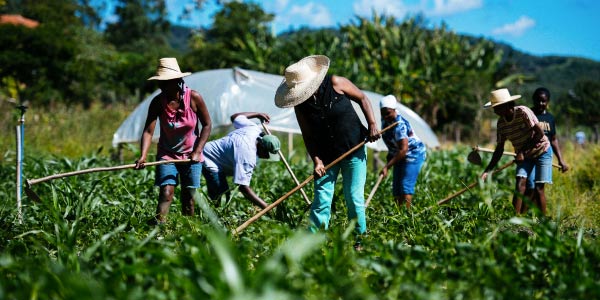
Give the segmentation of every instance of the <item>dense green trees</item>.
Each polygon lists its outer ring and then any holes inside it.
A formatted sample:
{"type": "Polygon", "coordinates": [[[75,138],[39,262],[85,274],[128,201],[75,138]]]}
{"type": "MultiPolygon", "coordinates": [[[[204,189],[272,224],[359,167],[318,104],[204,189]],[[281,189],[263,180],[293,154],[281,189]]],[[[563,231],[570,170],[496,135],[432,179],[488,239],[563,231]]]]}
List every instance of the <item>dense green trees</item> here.
{"type": "MultiPolygon", "coordinates": [[[[0,3],[0,12],[20,14],[40,22],[40,26],[34,29],[6,24],[0,24],[0,78],[2,82],[0,96],[27,99],[35,103],[68,102],[88,105],[94,101],[111,102],[137,100],[156,88],[145,80],[155,67],[152,62],[163,56],[177,56],[186,70],[196,71],[237,66],[281,75],[287,65],[307,55],[324,54],[332,59],[331,72],[350,78],[361,88],[384,94],[394,94],[424,118],[436,131],[451,134],[458,138],[466,136],[475,137],[482,120],[481,105],[486,101],[489,91],[501,82],[517,92],[525,93],[535,85],[547,85],[557,96],[573,89],[576,98],[558,97],[557,106],[569,112],[558,116],[573,118],[572,125],[590,126],[598,122],[586,114],[591,110],[570,109],[570,103],[594,101],[599,96],[590,92],[589,86],[598,85],[597,75],[586,82],[576,76],[600,70],[596,62],[558,58],[541,61],[485,39],[459,35],[451,31],[443,24],[437,27],[432,26],[421,16],[398,20],[392,17],[375,15],[371,18],[357,18],[350,24],[335,28],[313,29],[303,28],[275,35],[271,28],[274,15],[265,12],[260,5],[252,2],[216,1],[221,8],[214,16],[212,25],[206,28],[187,29],[170,24],[165,0],[118,0],[113,11],[107,12],[91,5],[91,0],[57,0],[53,1],[7,0],[0,3]],[[107,13],[113,16],[110,23],[102,26],[102,17],[107,13]],[[563,72],[580,82],[561,80],[563,72]],[[179,41],[177,49],[173,48],[173,40],[179,41]],[[186,39],[189,46],[181,46],[186,39]]],[[[205,0],[187,0],[182,8],[182,19],[204,6],[205,0]]]]}
{"type": "Polygon", "coordinates": [[[232,1],[224,4],[222,9],[215,14],[212,28],[199,32],[192,38],[191,51],[185,58],[186,65],[193,66],[195,70],[208,69],[226,68],[236,66],[264,71],[275,41],[275,36],[269,31],[269,24],[275,16],[267,13],[257,4],[232,1]]]}

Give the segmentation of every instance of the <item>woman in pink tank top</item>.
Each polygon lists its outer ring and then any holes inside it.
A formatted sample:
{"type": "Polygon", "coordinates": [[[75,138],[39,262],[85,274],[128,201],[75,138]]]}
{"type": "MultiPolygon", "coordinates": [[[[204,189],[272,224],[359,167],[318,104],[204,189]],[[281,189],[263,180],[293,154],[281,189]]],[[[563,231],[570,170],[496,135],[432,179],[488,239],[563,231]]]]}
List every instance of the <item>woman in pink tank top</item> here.
{"type": "Polygon", "coordinates": [[[203,158],[202,153],[211,131],[211,120],[205,102],[199,93],[185,86],[182,77],[190,75],[190,72],[182,73],[175,58],[161,58],[159,64],[156,75],[147,80],[157,80],[161,93],[154,98],[150,105],[141,140],[141,155],[137,161],[135,169],[143,169],[157,121],[160,120],[160,136],[157,148],[157,160],[189,159],[190,163],[178,164],[173,163],[158,165],[156,171],[155,185],[161,187],[155,216],[151,220],[151,224],[160,224],[164,223],[173,199],[175,186],[181,182],[180,196],[182,203],[182,215],[194,215],[194,201],[193,197],[200,185],[200,177],[203,158]]]}

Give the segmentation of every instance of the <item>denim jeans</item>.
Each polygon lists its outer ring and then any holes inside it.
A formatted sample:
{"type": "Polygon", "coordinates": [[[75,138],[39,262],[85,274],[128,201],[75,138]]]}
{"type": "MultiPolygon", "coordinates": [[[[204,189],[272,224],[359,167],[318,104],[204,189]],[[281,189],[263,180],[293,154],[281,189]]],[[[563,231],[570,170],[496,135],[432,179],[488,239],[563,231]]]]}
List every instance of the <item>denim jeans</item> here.
{"type": "Polygon", "coordinates": [[[226,177],[223,173],[213,172],[206,168],[202,168],[202,172],[204,179],[205,177],[208,195],[211,200],[217,200],[221,195],[229,190],[228,183],[226,177]]]}
{"type": "Polygon", "coordinates": [[[156,166],[155,179],[155,186],[171,185],[176,186],[181,179],[181,186],[187,188],[200,188],[200,176],[202,169],[202,164],[198,162],[194,163],[189,163],[179,164],[169,163],[156,166]]]}
{"type": "Polygon", "coordinates": [[[527,177],[527,189],[531,189],[535,188],[536,183],[552,184],[552,160],[553,152],[550,146],[547,151],[539,156],[535,158],[531,159],[526,159],[521,163],[517,165],[517,177],[527,177]]]}
{"type": "Polygon", "coordinates": [[[409,159],[396,163],[393,167],[393,196],[409,195],[413,195],[414,193],[416,182],[422,166],[426,158],[426,151],[420,153],[417,157],[409,159]]]}
{"type": "Polygon", "coordinates": [[[328,229],[331,216],[331,208],[336,182],[338,175],[341,170],[343,185],[343,192],[347,208],[349,219],[357,219],[355,230],[362,235],[366,232],[366,223],[364,193],[364,187],[366,180],[366,152],[365,147],[359,149],[329,169],[324,176],[315,180],[314,185],[314,199],[311,206],[310,217],[311,224],[310,230],[314,232],[321,228],[328,229]]]}

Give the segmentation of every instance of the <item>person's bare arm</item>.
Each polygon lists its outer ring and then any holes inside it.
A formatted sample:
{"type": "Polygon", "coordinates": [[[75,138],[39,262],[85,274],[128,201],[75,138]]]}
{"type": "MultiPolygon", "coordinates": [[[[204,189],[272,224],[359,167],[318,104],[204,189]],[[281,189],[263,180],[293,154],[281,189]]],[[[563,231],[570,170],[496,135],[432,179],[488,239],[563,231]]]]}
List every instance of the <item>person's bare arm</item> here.
{"type": "Polygon", "coordinates": [[[334,75],[332,78],[333,88],[339,93],[344,94],[350,98],[353,101],[359,104],[367,122],[368,126],[369,134],[368,141],[371,142],[375,141],[380,138],[380,135],[377,126],[372,107],[370,101],[364,92],[354,85],[351,81],[344,77],[334,75]]]}
{"type": "Polygon", "coordinates": [[[144,127],[141,138],[140,147],[141,155],[135,162],[136,166],[133,169],[143,169],[147,160],[147,156],[152,140],[153,135],[155,128],[156,122],[161,108],[160,105],[159,94],[151,102],[149,106],[148,113],[146,118],[144,127]]]}
{"type": "Polygon", "coordinates": [[[563,160],[559,145],[558,140],[554,134],[550,139],[550,141],[552,148],[553,152],[557,158],[562,172],[565,172],[569,170],[569,167],[563,160]]]}
{"type": "Polygon", "coordinates": [[[387,175],[388,170],[398,162],[399,162],[405,159],[408,151],[408,138],[404,138],[397,142],[399,149],[399,150],[386,164],[380,173],[384,176],[388,176],[387,175]]]}
{"type": "Polygon", "coordinates": [[[481,176],[481,179],[484,180],[488,177],[488,173],[495,167],[502,156],[504,151],[504,147],[505,141],[503,140],[497,143],[495,150],[493,153],[492,157],[488,165],[481,176]]]}
{"type": "Polygon", "coordinates": [[[233,122],[238,116],[242,115],[249,119],[256,118],[260,119],[262,123],[263,122],[269,123],[270,119],[269,115],[265,113],[255,112],[241,112],[237,113],[234,113],[234,114],[230,116],[230,121],[233,122]]]}
{"type": "Polygon", "coordinates": [[[262,208],[263,209],[267,207],[268,206],[266,202],[262,199],[256,195],[256,194],[249,186],[245,185],[239,185],[239,189],[246,199],[250,200],[252,203],[262,208]]]}

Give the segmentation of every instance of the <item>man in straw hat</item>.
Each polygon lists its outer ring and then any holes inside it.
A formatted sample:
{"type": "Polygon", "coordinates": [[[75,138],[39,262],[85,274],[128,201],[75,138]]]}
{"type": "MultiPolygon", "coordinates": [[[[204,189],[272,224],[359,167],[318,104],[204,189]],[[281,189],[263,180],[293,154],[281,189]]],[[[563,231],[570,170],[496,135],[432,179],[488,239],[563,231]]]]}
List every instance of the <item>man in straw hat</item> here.
{"type": "MultiPolygon", "coordinates": [[[[497,145],[489,163],[481,177],[484,181],[488,176],[489,172],[495,167],[503,154],[505,141],[509,139],[515,149],[517,166],[516,179],[516,192],[513,198],[513,205],[517,214],[525,213],[528,207],[522,203],[521,195],[526,194],[526,180],[531,174],[534,166],[538,171],[536,175],[539,188],[539,200],[536,204],[544,216],[546,212],[546,200],[544,192],[544,173],[551,172],[552,164],[552,153],[548,151],[550,143],[532,110],[525,106],[516,106],[514,101],[522,97],[518,95],[511,96],[507,88],[491,91],[491,101],[485,104],[484,108],[492,107],[494,111],[499,117],[497,124],[497,145]]],[[[529,192],[526,196],[532,199],[533,194],[529,192]]]]}
{"type": "Polygon", "coordinates": [[[263,209],[268,206],[266,202],[255,194],[250,187],[250,182],[257,163],[257,157],[274,161],[279,160],[280,141],[276,136],[263,133],[261,127],[248,119],[256,118],[268,123],[270,118],[267,114],[255,112],[243,112],[233,114],[230,118],[235,129],[224,137],[207,143],[203,151],[205,159],[202,172],[205,179],[209,197],[216,202],[224,193],[228,192],[229,188],[226,177],[232,175],[234,184],[238,185],[240,191],[244,197],[263,209]]]}
{"type": "MultiPolygon", "coordinates": [[[[366,179],[366,149],[362,147],[326,171],[324,167],[352,148],[365,140],[374,141],[380,137],[371,105],[366,95],[347,78],[327,74],[330,62],[328,57],[321,55],[313,55],[304,58],[286,68],[283,81],[276,91],[275,104],[282,108],[293,107],[301,130],[306,148],[313,161],[315,178],[314,187],[315,193],[310,212],[311,230],[315,231],[321,228],[328,229],[337,174],[341,171],[343,179],[343,190],[348,212],[348,219],[357,219],[356,230],[360,235],[366,233],[366,222],[364,200],[364,187],[366,179]],[[367,122],[368,129],[363,126],[350,101],[358,103],[367,122]]],[[[360,241],[354,247],[360,249],[360,241]]]]}
{"type": "Polygon", "coordinates": [[[186,86],[182,78],[192,73],[180,71],[176,58],[161,58],[155,75],[147,80],[157,80],[161,92],[151,101],[144,127],[141,140],[141,155],[136,161],[135,169],[142,169],[146,161],[157,119],[160,120],[160,137],[158,142],[156,160],[163,160],[189,159],[191,163],[181,164],[167,164],[157,165],[155,183],[160,189],[155,217],[150,222],[158,225],[164,223],[173,199],[175,186],[181,181],[180,197],[182,202],[182,215],[194,215],[194,194],[200,186],[200,179],[202,168],[203,156],[202,152],[211,132],[211,120],[205,102],[200,94],[186,86]],[[198,122],[202,125],[199,131],[198,122]]]}

